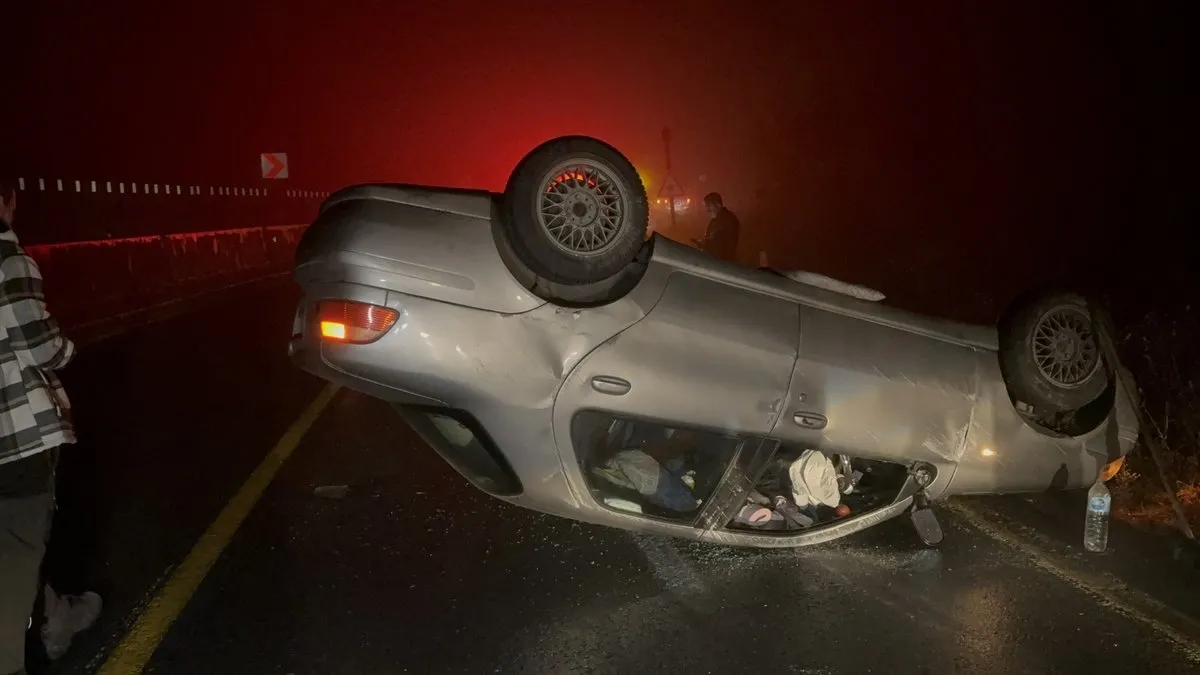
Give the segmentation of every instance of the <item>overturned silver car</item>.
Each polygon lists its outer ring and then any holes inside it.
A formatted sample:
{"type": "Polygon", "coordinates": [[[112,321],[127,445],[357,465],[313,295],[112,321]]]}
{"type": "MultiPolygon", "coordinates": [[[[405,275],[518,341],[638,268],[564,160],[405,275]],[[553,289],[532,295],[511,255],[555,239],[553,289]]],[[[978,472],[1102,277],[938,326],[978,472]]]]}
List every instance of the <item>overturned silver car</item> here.
{"type": "Polygon", "coordinates": [[[1098,347],[1088,302],[1073,293],[1044,293],[1019,300],[996,327],[967,325],[915,315],[870,299],[878,296],[822,277],[738,267],[646,231],[647,199],[633,166],[616,150],[594,139],[570,136],[540,145],[516,168],[504,194],[397,185],[356,186],[331,195],[298,246],[295,277],[303,290],[288,351],[308,372],[391,402],[440,455],[476,487],[500,499],[539,511],[608,526],[736,545],[779,547],[825,542],[910,511],[927,544],[941,539],[929,505],[950,495],[1041,491],[1090,485],[1105,466],[1132,450],[1138,431],[1132,402],[1098,347]]]}

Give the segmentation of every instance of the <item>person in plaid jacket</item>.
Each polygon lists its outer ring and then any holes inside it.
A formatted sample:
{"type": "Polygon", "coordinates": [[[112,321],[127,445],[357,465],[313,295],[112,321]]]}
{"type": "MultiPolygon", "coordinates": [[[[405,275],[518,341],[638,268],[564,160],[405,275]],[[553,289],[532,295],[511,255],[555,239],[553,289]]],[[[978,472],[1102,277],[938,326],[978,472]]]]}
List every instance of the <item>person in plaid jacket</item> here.
{"type": "MultiPolygon", "coordinates": [[[[48,313],[42,290],[42,278],[36,262],[25,253],[11,227],[16,203],[15,185],[0,179],[0,674],[24,673],[25,632],[29,628],[39,585],[40,571],[54,509],[54,476],[58,447],[75,442],[69,401],[54,371],[67,365],[76,353],[74,344],[62,335],[54,318],[48,313]]],[[[47,584],[45,620],[41,628],[43,643],[52,659],[63,654],[74,633],[92,624],[100,611],[100,598],[95,593],[59,597],[47,584]]]]}

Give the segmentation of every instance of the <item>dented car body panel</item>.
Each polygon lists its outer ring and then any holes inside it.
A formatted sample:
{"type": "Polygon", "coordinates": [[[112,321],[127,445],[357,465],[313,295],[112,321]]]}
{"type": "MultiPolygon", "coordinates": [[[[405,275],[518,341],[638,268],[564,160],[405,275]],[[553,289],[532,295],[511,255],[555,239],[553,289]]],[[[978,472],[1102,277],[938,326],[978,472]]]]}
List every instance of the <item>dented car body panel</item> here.
{"type": "MultiPolygon", "coordinates": [[[[475,484],[510,503],[581,521],[735,545],[796,547],[840,537],[907,511],[918,491],[931,500],[955,494],[1025,492],[1090,485],[1106,463],[1129,452],[1138,433],[1131,403],[1118,386],[1108,418],[1082,437],[1059,437],[1029,425],[1012,404],[998,365],[996,329],[931,318],[720,261],[670,240],[656,238],[641,278],[627,295],[601,306],[573,309],[547,303],[518,282],[497,245],[493,194],[370,185],[333,195],[298,247],[295,278],[305,292],[288,352],[299,366],[326,379],[394,403],[404,409],[463,411],[520,484],[511,494],[475,484]],[[597,500],[589,486],[573,422],[582,411],[598,411],[742,439],[720,487],[694,519],[674,522],[615,510],[597,500]],[[730,505],[752,482],[744,458],[768,455],[781,444],[874,460],[932,467],[932,483],[905,486],[890,505],[813,530],[771,535],[726,529],[730,505]],[[313,307],[330,298],[392,307],[400,316],[389,332],[370,344],[341,344],[320,340],[313,307]]],[[[423,435],[450,460],[439,439],[423,435]]]]}

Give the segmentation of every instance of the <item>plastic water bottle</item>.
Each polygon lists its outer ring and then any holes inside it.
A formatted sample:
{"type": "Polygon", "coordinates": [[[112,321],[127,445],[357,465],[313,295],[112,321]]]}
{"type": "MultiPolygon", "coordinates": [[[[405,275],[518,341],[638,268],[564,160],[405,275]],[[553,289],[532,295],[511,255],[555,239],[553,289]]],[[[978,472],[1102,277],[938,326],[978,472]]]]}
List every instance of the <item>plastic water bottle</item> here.
{"type": "Polygon", "coordinates": [[[1106,551],[1111,505],[1111,495],[1103,480],[1098,478],[1096,482],[1090,489],[1088,494],[1084,536],[1084,546],[1087,551],[1097,553],[1106,551]]]}

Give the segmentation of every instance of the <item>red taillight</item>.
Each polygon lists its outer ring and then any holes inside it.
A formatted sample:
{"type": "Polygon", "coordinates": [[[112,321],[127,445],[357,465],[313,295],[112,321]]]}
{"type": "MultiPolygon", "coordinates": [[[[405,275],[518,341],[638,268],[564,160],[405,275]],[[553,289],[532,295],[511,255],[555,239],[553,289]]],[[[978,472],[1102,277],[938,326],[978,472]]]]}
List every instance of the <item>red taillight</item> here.
{"type": "Polygon", "coordinates": [[[399,314],[395,309],[364,303],[338,300],[328,300],[319,302],[318,314],[321,336],[325,340],[357,344],[363,344],[375,341],[389,330],[397,321],[399,314]]]}

